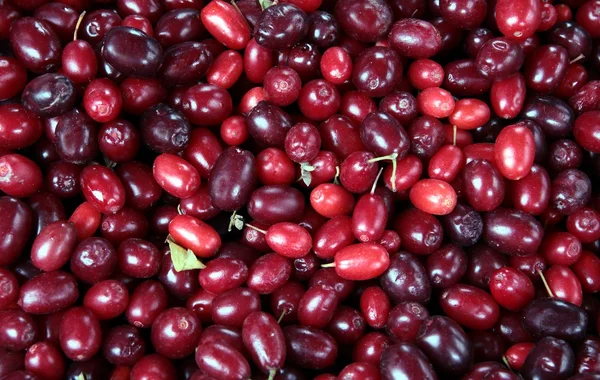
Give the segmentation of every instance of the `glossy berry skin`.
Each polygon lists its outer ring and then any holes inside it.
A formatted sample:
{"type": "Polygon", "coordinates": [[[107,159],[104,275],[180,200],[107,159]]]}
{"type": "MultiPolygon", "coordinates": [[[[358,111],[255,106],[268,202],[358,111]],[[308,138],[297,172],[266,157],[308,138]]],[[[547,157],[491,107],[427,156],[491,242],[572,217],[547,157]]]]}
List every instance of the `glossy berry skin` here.
{"type": "Polygon", "coordinates": [[[177,378],[176,369],[171,361],[163,356],[158,354],[150,354],[142,357],[132,368],[130,374],[130,379],[148,379],[155,378],[171,380],[177,378]]]}
{"type": "Polygon", "coordinates": [[[512,180],[517,180],[522,178],[529,173],[535,157],[535,143],[533,135],[529,129],[521,126],[512,125],[505,128],[501,131],[496,140],[495,149],[496,164],[501,174],[506,178],[512,180]]]}
{"type": "Polygon", "coordinates": [[[129,299],[129,292],[123,283],[115,280],[104,280],[93,285],[87,292],[83,301],[84,306],[90,310],[100,320],[110,320],[120,315],[126,310],[129,299]]]}
{"type": "Polygon", "coordinates": [[[103,342],[102,351],[103,356],[112,364],[126,366],[134,366],[143,356],[146,349],[146,345],[137,328],[127,325],[120,325],[108,330],[103,342]]]}
{"type": "Polygon", "coordinates": [[[353,66],[352,81],[356,88],[371,97],[382,97],[392,92],[401,80],[402,70],[402,63],[398,54],[390,48],[377,46],[364,50],[356,59],[353,66]]]}
{"type": "Polygon", "coordinates": [[[333,316],[338,305],[338,299],[336,291],[332,287],[321,284],[312,287],[305,292],[298,305],[298,320],[301,325],[317,328],[322,328],[326,326],[333,316]]]}
{"type": "Polygon", "coordinates": [[[553,265],[555,264],[569,266],[575,263],[580,257],[582,249],[581,244],[574,236],[567,232],[558,231],[550,234],[547,234],[540,248],[548,264],[553,265]]]}
{"type": "Polygon", "coordinates": [[[256,23],[254,31],[255,39],[258,44],[266,48],[276,50],[282,50],[291,47],[302,39],[308,31],[308,22],[306,13],[294,5],[287,3],[282,4],[276,4],[264,10],[261,14],[256,23]]]}
{"type": "Polygon", "coordinates": [[[516,269],[508,267],[504,267],[495,271],[490,279],[489,285],[491,294],[499,305],[511,311],[518,311],[524,308],[527,304],[533,300],[535,293],[535,289],[531,280],[522,272],[516,269]]]}
{"type": "Polygon", "coordinates": [[[426,355],[413,344],[409,343],[400,343],[392,346],[385,350],[381,358],[381,373],[386,379],[401,378],[409,378],[413,376],[420,379],[433,380],[438,378],[433,367],[426,355]]]}
{"type": "Polygon", "coordinates": [[[34,374],[50,380],[56,380],[61,379],[64,374],[65,368],[64,360],[60,351],[52,344],[48,342],[37,342],[28,349],[25,355],[25,366],[26,370],[34,374]]]}
{"type": "Polygon", "coordinates": [[[291,128],[286,135],[285,140],[285,149],[286,153],[291,160],[298,163],[308,162],[316,158],[320,150],[321,142],[321,137],[317,128],[308,123],[298,123],[291,128]]]}
{"type": "Polygon", "coordinates": [[[468,285],[455,285],[443,291],[440,297],[440,304],[445,313],[453,319],[468,328],[479,330],[485,330],[490,328],[495,324],[498,319],[500,310],[494,298],[484,291],[478,288],[468,285]]]}
{"type": "Polygon", "coordinates": [[[199,281],[202,288],[214,294],[218,294],[234,288],[238,287],[244,283],[248,277],[248,268],[240,259],[216,258],[208,263],[204,269],[200,271],[199,277],[199,281]]]}
{"type": "Polygon", "coordinates": [[[597,256],[588,251],[583,251],[578,261],[571,266],[571,269],[579,280],[583,291],[587,293],[594,293],[600,290],[599,276],[598,269],[600,268],[598,265],[600,261],[597,256]]]}
{"type": "Polygon", "coordinates": [[[388,37],[390,44],[400,55],[416,59],[420,59],[432,57],[441,49],[442,43],[442,38],[437,28],[430,23],[426,21],[413,18],[406,18],[398,21],[393,24],[388,37]]]}
{"type": "Polygon", "coordinates": [[[522,319],[523,326],[536,338],[540,338],[550,336],[571,341],[579,341],[584,338],[586,327],[588,323],[588,317],[583,309],[569,302],[555,298],[541,298],[533,301],[523,310],[522,319]]]}
{"type": "Polygon", "coordinates": [[[502,37],[498,37],[490,40],[483,45],[479,51],[476,58],[476,66],[479,73],[485,77],[500,79],[507,77],[517,72],[524,62],[524,54],[520,46],[515,41],[502,37]]]}
{"type": "Polygon", "coordinates": [[[361,295],[360,300],[360,310],[365,319],[365,322],[370,326],[374,328],[381,328],[385,326],[391,307],[389,298],[381,288],[377,286],[372,286],[365,289],[361,295]]]}
{"type": "Polygon", "coordinates": [[[162,83],[167,87],[171,87],[179,85],[185,85],[196,82],[205,76],[213,60],[205,45],[197,42],[183,42],[172,47],[167,50],[158,74],[162,83]],[[189,66],[182,66],[182,62],[190,62],[194,63],[189,66]]]}
{"type": "Polygon", "coordinates": [[[577,169],[567,169],[555,176],[552,182],[550,204],[554,209],[562,214],[568,215],[576,211],[586,204],[590,198],[590,180],[587,174],[577,169]]]}
{"type": "Polygon", "coordinates": [[[347,215],[351,213],[354,203],[354,199],[351,193],[346,190],[342,187],[335,184],[325,183],[316,187],[310,194],[310,203],[314,210],[325,217],[331,218],[342,215],[347,215]]]}
{"type": "Polygon", "coordinates": [[[443,145],[431,158],[428,167],[428,174],[431,179],[440,180],[447,182],[453,181],[465,165],[465,156],[461,149],[453,145],[443,145]]]}
{"type": "Polygon", "coordinates": [[[302,88],[298,97],[298,105],[302,114],[313,120],[322,121],[334,115],[339,108],[341,99],[337,88],[330,82],[320,79],[316,79],[305,84],[302,88]]]}
{"type": "Polygon", "coordinates": [[[423,168],[421,160],[416,155],[409,154],[397,162],[397,167],[395,172],[396,176],[395,183],[392,185],[392,178],[393,166],[391,165],[386,166],[383,173],[383,178],[387,188],[393,191],[400,191],[407,190],[415,184],[421,176],[423,168]]]}
{"type": "Polygon", "coordinates": [[[87,41],[81,40],[77,40],[68,43],[63,50],[62,57],[62,67],[65,74],[70,79],[76,84],[84,84],[93,79],[98,71],[98,63],[94,52],[94,48],[87,41]]]}
{"type": "Polygon", "coordinates": [[[546,170],[540,165],[534,164],[528,174],[520,180],[514,182],[511,187],[513,203],[515,208],[529,213],[533,215],[541,215],[548,206],[550,198],[550,178],[546,170]]]}
{"type": "Polygon", "coordinates": [[[285,257],[292,258],[299,258],[307,255],[312,247],[312,238],[308,232],[299,225],[287,222],[281,222],[269,227],[265,236],[266,241],[270,248],[277,253],[285,257]]]}
{"type": "Polygon", "coordinates": [[[455,107],[455,102],[450,92],[438,87],[429,87],[422,91],[417,96],[417,101],[420,112],[426,115],[438,118],[443,118],[451,116],[455,107]]]}
{"type": "Polygon", "coordinates": [[[139,151],[140,147],[140,135],[137,129],[131,123],[117,119],[113,121],[103,124],[98,135],[98,141],[99,149],[105,157],[113,161],[122,163],[133,160],[139,151]]]}
{"type": "Polygon", "coordinates": [[[347,190],[354,193],[361,193],[366,191],[373,186],[372,185],[377,175],[377,163],[372,161],[375,157],[372,153],[364,151],[352,152],[342,163],[339,168],[340,183],[347,190]]]}
{"type": "Polygon", "coordinates": [[[337,47],[333,47],[326,50],[323,54],[320,64],[321,73],[325,79],[334,84],[338,85],[342,84],[351,77],[352,69],[352,60],[350,56],[343,48],[337,47]]]}
{"type": "Polygon", "coordinates": [[[240,208],[248,201],[255,186],[257,177],[254,156],[248,151],[235,147],[230,147],[219,156],[210,172],[209,187],[213,205],[221,210],[234,211],[240,208]]]}
{"type": "Polygon", "coordinates": [[[450,318],[442,316],[432,316],[422,324],[416,339],[416,344],[430,359],[432,363],[440,372],[451,374],[461,374],[466,372],[471,365],[472,355],[470,342],[467,336],[459,325],[450,318]]]}
{"type": "Polygon", "coordinates": [[[431,295],[431,285],[425,269],[416,256],[404,251],[400,251],[391,257],[389,267],[380,278],[380,282],[383,289],[394,303],[409,302],[427,303],[431,295]]]}
{"type": "Polygon", "coordinates": [[[209,257],[214,255],[221,246],[221,241],[220,237],[212,227],[205,223],[193,217],[186,215],[178,215],[169,223],[169,233],[174,240],[185,248],[190,249],[199,257],[209,257]]]}
{"type": "Polygon", "coordinates": [[[2,323],[3,328],[0,334],[0,345],[5,349],[11,351],[19,351],[24,350],[31,346],[35,342],[38,331],[38,328],[35,321],[32,316],[17,308],[15,309],[9,309],[0,311],[0,320],[2,323]]]}
{"type": "Polygon", "coordinates": [[[525,79],[521,73],[515,73],[517,74],[499,80],[495,80],[490,90],[490,102],[495,114],[500,117],[506,119],[511,119],[517,116],[521,110],[525,102],[526,88],[525,79]]]}
{"type": "Polygon", "coordinates": [[[243,58],[237,51],[231,50],[227,50],[216,57],[213,62],[206,75],[207,77],[207,82],[224,88],[230,88],[235,84],[243,72],[243,58]]]}
{"type": "Polygon", "coordinates": [[[241,328],[246,317],[255,311],[259,311],[261,306],[258,293],[246,288],[235,288],[219,295],[213,300],[211,314],[213,322],[217,324],[221,324],[233,328],[241,328]]]}
{"type": "Polygon", "coordinates": [[[271,294],[286,285],[292,273],[292,265],[288,259],[275,253],[271,253],[260,257],[255,261],[249,269],[248,274],[247,286],[260,294],[271,294]]]}
{"type": "Polygon", "coordinates": [[[36,115],[43,117],[54,117],[63,114],[71,109],[75,104],[76,99],[75,88],[71,80],[62,74],[48,73],[40,76],[34,79],[26,85],[21,95],[21,99],[24,107],[29,111],[36,115]]]}
{"type": "Polygon", "coordinates": [[[573,374],[575,363],[575,354],[569,344],[563,340],[552,337],[547,337],[537,342],[531,350],[520,371],[526,378],[546,378],[550,377],[559,378],[567,378],[573,374]]]}
{"type": "Polygon", "coordinates": [[[35,73],[40,74],[55,71],[60,63],[60,55],[61,45],[59,37],[54,31],[49,23],[43,20],[32,17],[24,17],[12,23],[10,30],[10,40],[12,49],[17,59],[28,69],[35,73]]]}
{"type": "Polygon", "coordinates": [[[483,239],[492,247],[508,255],[523,256],[534,254],[540,246],[543,233],[541,224],[533,217],[521,211],[503,208],[499,208],[484,215],[484,220],[483,239]],[[517,244],[517,239],[520,244],[517,244]]]}
{"type": "Polygon", "coordinates": [[[403,302],[391,308],[386,324],[386,331],[396,340],[401,342],[414,343],[418,334],[419,330],[424,321],[430,317],[429,313],[425,307],[421,304],[416,302],[403,302]]]}
{"type": "Polygon", "coordinates": [[[360,129],[360,138],[366,149],[379,157],[390,155],[394,153],[398,154],[398,159],[402,159],[409,151],[410,143],[406,131],[398,121],[392,114],[380,111],[370,112],[361,122],[360,129]]]}
{"type": "Polygon", "coordinates": [[[514,2],[503,0],[499,0],[496,5],[496,18],[499,30],[507,37],[512,39],[523,40],[533,35],[539,27],[541,20],[541,4],[539,1],[527,0],[521,0],[514,2]]]}
{"type": "Polygon", "coordinates": [[[353,0],[344,0],[336,3],[335,12],[336,17],[343,31],[352,38],[362,42],[374,42],[382,38],[388,32],[393,20],[392,8],[384,1],[378,0],[369,0],[364,2],[353,0]]]}
{"type": "Polygon", "coordinates": [[[596,120],[600,116],[600,112],[596,111],[589,111],[579,115],[575,121],[573,132],[576,141],[585,149],[591,152],[598,153],[600,152],[600,139],[598,135],[598,127],[594,124],[593,120],[596,120]]]}
{"type": "Polygon", "coordinates": [[[106,34],[104,38],[102,50],[102,56],[106,61],[110,65],[123,74],[128,76],[133,75],[143,77],[153,77],[156,73],[160,65],[163,54],[162,48],[157,40],[134,28],[128,27],[116,27],[109,30],[106,34]]]}
{"type": "Polygon", "coordinates": [[[337,252],[334,258],[336,273],[341,277],[350,280],[358,281],[371,279],[380,276],[389,266],[390,260],[387,252],[383,247],[378,244],[368,243],[361,243],[346,247],[337,252]]]}
{"type": "Polygon", "coordinates": [[[27,111],[22,105],[14,104],[4,104],[0,106],[0,147],[8,149],[20,149],[34,144],[39,139],[43,132],[42,122],[33,114],[27,111]]]}
{"type": "Polygon", "coordinates": [[[457,244],[447,244],[434,253],[427,257],[426,267],[432,286],[438,288],[446,288],[458,282],[465,274],[467,270],[468,259],[464,251],[457,244]]]}
{"type": "Polygon", "coordinates": [[[475,159],[467,164],[463,172],[463,184],[465,197],[473,208],[478,211],[491,211],[497,208],[503,201],[505,192],[503,179],[497,169],[488,160],[475,159]]]}
{"type": "Polygon", "coordinates": [[[200,177],[197,170],[189,163],[178,156],[167,153],[163,153],[154,160],[153,167],[153,175],[158,184],[168,193],[179,198],[186,198],[194,194],[200,185],[200,177]]]}
{"type": "Polygon", "coordinates": [[[505,356],[511,368],[513,368],[517,371],[521,369],[529,353],[533,347],[535,343],[527,342],[519,343],[512,346],[506,351],[505,356]]]}
{"type": "Polygon", "coordinates": [[[82,192],[87,202],[99,211],[106,214],[110,214],[115,213],[121,209],[125,204],[126,200],[126,192],[118,176],[108,168],[100,165],[90,165],[83,169],[80,176],[82,192]]]}
{"type": "Polygon", "coordinates": [[[319,329],[297,326],[287,326],[283,328],[283,332],[286,339],[287,356],[287,360],[302,368],[313,369],[323,369],[331,366],[334,362],[338,352],[338,346],[335,340],[327,333],[319,329]]]}
{"type": "Polygon", "coordinates": [[[23,90],[27,82],[27,74],[24,66],[16,59],[12,57],[0,57],[0,63],[2,63],[2,68],[0,71],[0,78],[3,84],[0,87],[0,99],[5,100],[17,95],[23,90]]]}
{"type": "Polygon", "coordinates": [[[355,238],[364,243],[373,242],[378,241],[384,233],[388,218],[388,211],[385,202],[382,197],[376,194],[366,194],[358,200],[355,206],[352,217],[352,232],[355,238]]]}
{"type": "Polygon", "coordinates": [[[189,355],[193,352],[201,333],[200,321],[196,315],[184,308],[177,307],[164,310],[154,321],[152,325],[151,338],[153,345],[159,353],[171,359],[182,358],[189,355]]]}
{"type": "Polygon", "coordinates": [[[93,120],[84,112],[76,108],[63,115],[62,115],[56,127],[55,138],[55,147],[60,157],[65,161],[76,164],[82,164],[95,158],[98,153],[98,145],[97,140],[98,134],[97,127],[93,120]]]}
{"type": "Polygon", "coordinates": [[[88,115],[95,121],[103,123],[111,121],[117,118],[121,110],[123,101],[120,89],[115,83],[108,79],[103,78],[101,79],[93,79],[87,86],[83,98],[83,104],[88,115]]]}
{"type": "Polygon", "coordinates": [[[167,293],[164,287],[159,281],[151,280],[147,280],[136,287],[130,297],[130,301],[127,307],[126,314],[127,321],[132,325],[139,328],[149,328],[160,313],[167,308],[167,293]]]}
{"type": "Polygon", "coordinates": [[[326,259],[333,258],[336,252],[354,242],[354,238],[352,228],[352,218],[342,215],[330,219],[318,229],[313,238],[313,248],[316,255],[320,258],[326,259]]]}
{"type": "Polygon", "coordinates": [[[241,353],[229,344],[217,342],[202,343],[196,352],[195,357],[196,363],[201,370],[206,374],[218,378],[225,378],[238,379],[249,378],[251,373],[250,367],[247,361],[241,353]]]}
{"type": "Polygon", "coordinates": [[[581,243],[590,243],[600,238],[600,214],[591,208],[583,207],[568,216],[567,221],[567,230],[577,238],[581,243]]]}
{"type": "Polygon", "coordinates": [[[403,212],[398,216],[394,222],[394,229],[400,236],[403,248],[414,254],[425,255],[431,254],[439,249],[442,243],[443,231],[441,224],[435,217],[418,209],[414,208],[403,212]]]}
{"type": "Polygon", "coordinates": [[[63,265],[67,263],[76,245],[77,239],[75,227],[70,223],[62,221],[56,221],[45,226],[35,240],[32,247],[31,254],[31,261],[36,267],[47,272],[60,269],[63,265]]]}
{"type": "Polygon", "coordinates": [[[98,321],[91,311],[83,307],[74,307],[65,313],[60,325],[59,336],[61,349],[69,359],[76,361],[84,361],[89,359],[100,350],[101,342],[102,332],[98,321]]]}
{"type": "Polygon", "coordinates": [[[359,378],[367,380],[371,380],[380,378],[380,373],[378,368],[370,364],[366,363],[353,363],[348,365],[339,373],[338,378],[340,379],[349,380],[359,378]]]}
{"type": "Polygon", "coordinates": [[[435,179],[425,179],[416,183],[411,189],[409,195],[411,202],[419,209],[430,214],[437,215],[447,215],[453,210],[456,205],[457,200],[455,190],[447,182],[435,179]]]}
{"type": "Polygon", "coordinates": [[[202,9],[201,16],[202,23],[209,33],[216,39],[224,45],[233,50],[240,50],[245,47],[251,36],[251,31],[243,17],[235,7],[224,1],[220,1],[212,2],[202,9]]]}
{"type": "Polygon", "coordinates": [[[0,157],[0,189],[8,195],[16,197],[28,197],[36,193],[42,184],[43,180],[39,166],[25,156],[18,154],[7,154],[0,157]]]}
{"type": "Polygon", "coordinates": [[[2,268],[4,269],[0,269],[0,285],[4,291],[2,295],[0,295],[0,309],[3,310],[9,308],[17,302],[19,295],[19,284],[16,277],[9,270],[2,268]]]}
{"type": "Polygon", "coordinates": [[[70,265],[70,270],[80,281],[92,284],[108,279],[111,275],[116,267],[117,261],[117,256],[112,244],[106,239],[97,237],[93,237],[83,240],[77,247],[71,256],[70,265]]]}
{"type": "Polygon", "coordinates": [[[77,299],[79,295],[77,282],[74,276],[68,273],[60,271],[54,271],[40,274],[27,281],[21,286],[18,303],[21,308],[28,313],[35,314],[49,314],[66,308],[74,303],[77,299]]]}
{"type": "Polygon", "coordinates": [[[544,272],[545,277],[549,287],[556,298],[567,301],[573,304],[580,306],[582,302],[583,298],[581,283],[572,271],[568,267],[560,265],[554,265],[544,272]]]}
{"type": "Polygon", "coordinates": [[[273,316],[264,312],[257,311],[251,314],[246,318],[242,327],[242,337],[244,345],[251,355],[254,362],[264,374],[272,370],[282,368],[284,364],[286,356],[286,352],[285,339],[281,328],[273,316]]]}

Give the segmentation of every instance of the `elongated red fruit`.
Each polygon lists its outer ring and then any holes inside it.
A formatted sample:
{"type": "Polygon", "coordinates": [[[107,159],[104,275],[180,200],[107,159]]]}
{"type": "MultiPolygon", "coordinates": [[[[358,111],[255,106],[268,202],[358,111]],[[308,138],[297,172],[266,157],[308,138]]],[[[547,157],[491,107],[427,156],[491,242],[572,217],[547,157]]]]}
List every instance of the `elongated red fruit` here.
{"type": "Polygon", "coordinates": [[[185,248],[193,251],[195,255],[204,258],[213,256],[217,252],[221,245],[221,240],[219,234],[209,225],[189,215],[178,215],[173,218],[168,227],[169,233],[175,242],[185,248]]]}
{"type": "Polygon", "coordinates": [[[388,268],[390,261],[387,251],[380,244],[366,243],[361,243],[346,247],[339,251],[335,256],[335,269],[337,274],[341,277],[350,280],[360,281],[374,278],[382,274],[388,268]]]}

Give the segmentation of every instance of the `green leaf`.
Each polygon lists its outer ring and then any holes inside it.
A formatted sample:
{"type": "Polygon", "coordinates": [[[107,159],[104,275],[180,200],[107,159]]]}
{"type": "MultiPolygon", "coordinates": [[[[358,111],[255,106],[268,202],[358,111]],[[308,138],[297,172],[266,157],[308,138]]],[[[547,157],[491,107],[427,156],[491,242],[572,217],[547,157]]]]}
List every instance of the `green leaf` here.
{"type": "Polygon", "coordinates": [[[169,249],[171,253],[171,258],[174,267],[177,272],[186,271],[184,270],[202,269],[206,267],[196,256],[191,250],[182,247],[178,245],[172,240],[168,240],[169,249]]]}
{"type": "Polygon", "coordinates": [[[230,218],[230,222],[228,228],[228,232],[231,232],[234,227],[238,230],[242,230],[244,227],[244,220],[243,216],[239,215],[234,211],[231,217],[230,218]]]}
{"type": "Polygon", "coordinates": [[[259,4],[260,4],[262,10],[264,10],[268,8],[273,5],[277,4],[277,1],[275,0],[259,0],[259,4]]]}
{"type": "Polygon", "coordinates": [[[77,375],[76,380],[86,380],[85,375],[83,373],[79,373],[81,374],[77,375]]]}

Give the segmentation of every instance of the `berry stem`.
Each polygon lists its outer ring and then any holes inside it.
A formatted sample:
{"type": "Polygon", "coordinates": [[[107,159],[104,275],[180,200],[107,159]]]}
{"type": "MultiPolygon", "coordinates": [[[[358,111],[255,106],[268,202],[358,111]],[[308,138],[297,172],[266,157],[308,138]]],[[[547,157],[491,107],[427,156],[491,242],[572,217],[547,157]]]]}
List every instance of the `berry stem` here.
{"type": "Polygon", "coordinates": [[[544,276],[541,270],[537,269],[539,270],[537,271],[540,276],[548,294],[551,298],[553,298],[555,297],[544,276]]]}
{"type": "Polygon", "coordinates": [[[86,14],[86,11],[83,11],[80,15],[77,21],[74,31],[73,37],[73,41],[76,41],[79,28],[82,22],[82,21],[86,14]]]}
{"type": "Polygon", "coordinates": [[[245,227],[246,226],[257,231],[262,233],[265,234],[267,233],[267,231],[259,228],[247,223],[245,223],[245,227]]]}

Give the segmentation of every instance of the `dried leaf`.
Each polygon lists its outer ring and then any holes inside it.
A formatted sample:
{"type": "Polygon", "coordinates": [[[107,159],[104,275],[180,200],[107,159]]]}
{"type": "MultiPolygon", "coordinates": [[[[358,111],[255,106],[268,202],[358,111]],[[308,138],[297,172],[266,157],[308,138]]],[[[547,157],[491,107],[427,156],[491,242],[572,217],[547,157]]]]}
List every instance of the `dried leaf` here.
{"type": "Polygon", "coordinates": [[[173,263],[174,268],[177,272],[186,271],[184,270],[202,269],[206,267],[196,256],[191,250],[181,247],[171,240],[168,240],[169,249],[171,254],[171,259],[173,263]]]}

